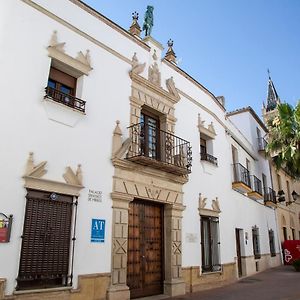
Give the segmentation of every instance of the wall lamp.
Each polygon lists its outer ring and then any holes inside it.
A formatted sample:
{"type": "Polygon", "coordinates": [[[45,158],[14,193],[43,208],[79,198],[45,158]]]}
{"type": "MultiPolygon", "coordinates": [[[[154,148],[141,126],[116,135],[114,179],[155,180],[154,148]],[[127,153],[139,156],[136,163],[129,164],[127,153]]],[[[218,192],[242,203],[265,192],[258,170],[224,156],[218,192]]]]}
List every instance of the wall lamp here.
{"type": "Polygon", "coordinates": [[[276,198],[278,198],[278,202],[284,202],[285,200],[285,194],[283,190],[279,190],[277,194],[276,198]]]}
{"type": "Polygon", "coordinates": [[[297,192],[293,190],[292,194],[291,192],[292,198],[293,200],[292,201],[288,201],[286,204],[287,206],[292,204],[292,203],[296,202],[299,197],[300,199],[300,196],[297,192]]]}
{"type": "Polygon", "coordinates": [[[296,201],[299,197],[300,199],[300,196],[297,192],[293,190],[292,195],[293,200],[296,201]]]}

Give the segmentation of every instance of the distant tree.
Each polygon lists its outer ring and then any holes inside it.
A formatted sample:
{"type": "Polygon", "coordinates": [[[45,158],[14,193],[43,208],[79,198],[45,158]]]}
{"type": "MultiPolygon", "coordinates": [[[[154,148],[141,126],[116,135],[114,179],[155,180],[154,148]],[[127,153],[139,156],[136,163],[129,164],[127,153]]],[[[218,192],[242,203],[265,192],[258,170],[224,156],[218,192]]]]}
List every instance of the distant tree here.
{"type": "Polygon", "coordinates": [[[272,119],[270,119],[268,124],[269,130],[269,137],[268,141],[267,152],[272,158],[277,168],[282,168],[286,170],[289,174],[289,175],[295,179],[300,179],[300,100],[294,109],[291,105],[285,103],[277,105],[278,115],[272,119]]]}

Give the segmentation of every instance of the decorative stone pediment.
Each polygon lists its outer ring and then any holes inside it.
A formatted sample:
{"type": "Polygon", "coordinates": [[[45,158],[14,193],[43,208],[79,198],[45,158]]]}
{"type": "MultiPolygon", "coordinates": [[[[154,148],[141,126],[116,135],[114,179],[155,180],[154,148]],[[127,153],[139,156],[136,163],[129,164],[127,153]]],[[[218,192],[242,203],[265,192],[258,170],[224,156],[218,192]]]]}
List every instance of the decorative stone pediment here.
{"type": "Polygon", "coordinates": [[[159,70],[157,62],[154,62],[152,66],[149,66],[148,73],[148,80],[154,84],[160,87],[161,85],[161,74],[159,70]]]}
{"type": "Polygon", "coordinates": [[[180,99],[179,93],[178,92],[175,86],[175,84],[173,78],[174,77],[170,77],[170,78],[166,80],[166,86],[170,93],[171,94],[175,96],[176,98],[180,99]]]}
{"type": "Polygon", "coordinates": [[[85,54],[80,50],[75,58],[65,53],[65,42],[58,42],[57,31],[54,31],[51,38],[49,46],[47,47],[48,51],[48,56],[52,58],[52,65],[60,70],[73,76],[77,78],[83,75],[88,75],[91,70],[92,70],[89,50],[86,50],[85,54]]]}
{"type": "Polygon", "coordinates": [[[77,196],[79,195],[79,191],[84,187],[82,184],[82,172],[80,163],[75,173],[68,165],[63,176],[65,182],[56,181],[44,178],[42,177],[48,172],[45,168],[47,162],[43,161],[36,165],[34,163],[33,156],[33,152],[30,152],[26,165],[25,172],[23,176],[25,183],[24,187],[33,189],[49,191],[70,195],[77,196]]]}
{"type": "Polygon", "coordinates": [[[205,123],[205,121],[201,119],[200,114],[198,114],[198,128],[201,135],[204,135],[204,137],[210,139],[214,139],[216,135],[216,134],[213,123],[212,121],[206,128],[205,123]]]}
{"type": "Polygon", "coordinates": [[[212,199],[211,206],[211,208],[206,208],[206,204],[207,198],[203,197],[201,193],[199,193],[199,215],[209,216],[218,217],[221,212],[219,202],[217,197],[214,199],[212,199]]]}
{"type": "Polygon", "coordinates": [[[139,74],[143,72],[145,68],[146,64],[147,63],[140,64],[137,57],[136,52],[135,52],[132,58],[132,67],[131,72],[137,74],[139,74]]]}

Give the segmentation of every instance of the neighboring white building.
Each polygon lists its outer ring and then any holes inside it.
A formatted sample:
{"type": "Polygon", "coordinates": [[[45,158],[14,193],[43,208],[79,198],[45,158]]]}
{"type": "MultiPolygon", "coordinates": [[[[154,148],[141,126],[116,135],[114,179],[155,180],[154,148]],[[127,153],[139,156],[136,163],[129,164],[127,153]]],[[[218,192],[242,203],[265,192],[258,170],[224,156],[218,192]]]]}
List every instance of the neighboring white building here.
{"type": "Polygon", "coordinates": [[[272,187],[268,162],[258,151],[256,134],[260,131],[263,138],[267,130],[251,108],[244,109],[242,113],[226,113],[223,97],[217,97],[177,66],[171,41],[165,56],[163,46],[151,37],[140,39],[138,21],[134,19],[130,31],[126,31],[79,0],[46,1],[42,0],[7,0],[0,3],[1,21],[1,67],[5,78],[1,81],[2,99],[1,137],[3,142],[0,152],[2,174],[0,213],[13,216],[9,243],[0,243],[0,300],[12,295],[17,299],[113,299],[126,299],[155,294],[177,295],[221,285],[237,280],[239,276],[246,276],[280,264],[280,253],[275,207],[266,194],[264,202],[262,191],[272,187]]]}

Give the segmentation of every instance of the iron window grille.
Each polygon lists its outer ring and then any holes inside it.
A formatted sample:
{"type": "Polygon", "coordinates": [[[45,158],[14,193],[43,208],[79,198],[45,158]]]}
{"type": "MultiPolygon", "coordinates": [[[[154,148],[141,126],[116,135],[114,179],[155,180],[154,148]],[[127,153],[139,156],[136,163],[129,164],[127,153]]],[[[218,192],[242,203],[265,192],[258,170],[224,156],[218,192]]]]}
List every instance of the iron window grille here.
{"type": "Polygon", "coordinates": [[[270,253],[272,257],[276,256],[275,245],[274,232],[271,228],[269,231],[269,241],[270,249],[270,253]]]}
{"type": "Polygon", "coordinates": [[[253,247],[253,251],[255,259],[259,259],[261,258],[260,247],[259,232],[259,228],[256,226],[255,225],[252,229],[252,233],[253,247]]]}

